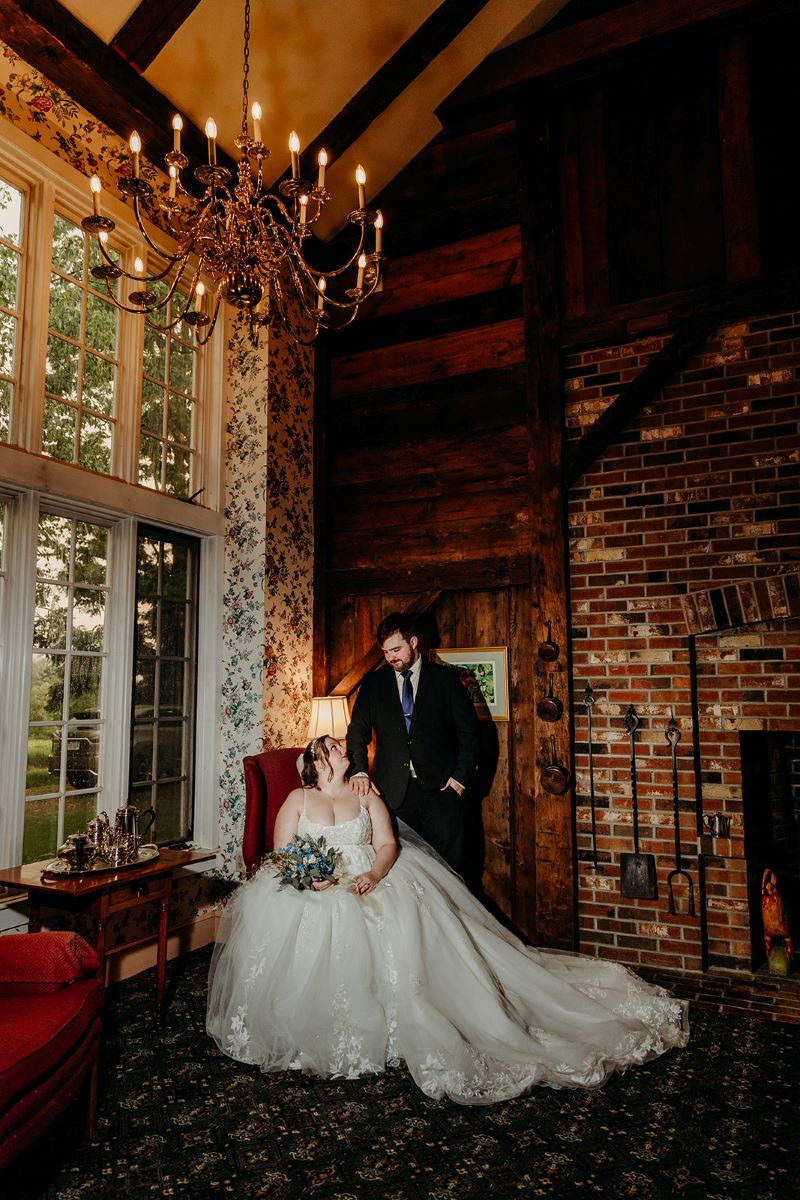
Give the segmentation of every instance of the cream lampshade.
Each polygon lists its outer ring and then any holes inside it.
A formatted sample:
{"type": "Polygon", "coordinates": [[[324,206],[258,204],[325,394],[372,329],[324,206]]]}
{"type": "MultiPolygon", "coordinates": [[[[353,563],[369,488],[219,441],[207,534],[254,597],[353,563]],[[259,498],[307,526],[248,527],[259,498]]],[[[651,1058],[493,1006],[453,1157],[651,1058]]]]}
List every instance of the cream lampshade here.
{"type": "Polygon", "coordinates": [[[308,732],[309,739],[327,735],[340,739],[345,737],[349,721],[349,711],[346,696],[331,695],[322,697],[313,697],[311,703],[311,711],[308,732]]]}

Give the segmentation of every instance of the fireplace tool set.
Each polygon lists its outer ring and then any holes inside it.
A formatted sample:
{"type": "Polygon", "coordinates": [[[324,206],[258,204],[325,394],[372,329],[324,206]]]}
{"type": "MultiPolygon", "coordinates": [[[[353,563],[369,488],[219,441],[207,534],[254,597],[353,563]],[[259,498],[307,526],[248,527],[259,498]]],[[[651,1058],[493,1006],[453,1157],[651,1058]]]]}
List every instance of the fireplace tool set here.
{"type": "MultiPolygon", "coordinates": [[[[639,849],[639,811],[637,787],[636,734],[641,723],[634,706],[630,705],[625,714],[624,723],[629,739],[629,763],[631,790],[633,834],[633,851],[621,854],[620,892],[624,897],[634,899],[657,899],[656,859],[652,853],[642,853],[639,849]]],[[[669,913],[677,913],[674,886],[682,881],[687,887],[687,915],[696,917],[693,879],[683,868],[681,850],[677,763],[677,746],[681,735],[673,715],[664,734],[671,747],[674,833],[675,845],[675,867],[667,876],[669,913]]],[[[593,689],[587,684],[582,701],[586,710],[588,731],[589,787],[592,839],[592,857],[594,866],[598,866],[593,753],[592,709],[596,701],[593,689]]]]}

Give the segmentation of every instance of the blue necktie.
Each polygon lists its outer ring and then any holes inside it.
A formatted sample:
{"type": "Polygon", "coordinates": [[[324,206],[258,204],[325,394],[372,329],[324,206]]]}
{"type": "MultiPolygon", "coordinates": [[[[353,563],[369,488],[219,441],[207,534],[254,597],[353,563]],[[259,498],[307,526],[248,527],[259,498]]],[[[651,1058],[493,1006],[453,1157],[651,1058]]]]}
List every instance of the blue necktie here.
{"type": "Polygon", "coordinates": [[[406,669],[401,672],[404,681],[402,691],[402,706],[407,732],[410,732],[410,728],[413,714],[414,702],[413,689],[411,679],[411,669],[406,669]]]}

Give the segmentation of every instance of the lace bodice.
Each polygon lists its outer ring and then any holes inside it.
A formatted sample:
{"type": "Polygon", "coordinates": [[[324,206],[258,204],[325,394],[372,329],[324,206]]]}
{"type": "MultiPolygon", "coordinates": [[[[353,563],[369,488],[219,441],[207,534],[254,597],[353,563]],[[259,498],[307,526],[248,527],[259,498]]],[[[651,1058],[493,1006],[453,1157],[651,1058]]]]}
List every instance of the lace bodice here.
{"type": "Polygon", "coordinates": [[[371,823],[368,810],[362,806],[358,815],[350,820],[333,826],[312,821],[307,817],[305,804],[298,823],[298,832],[315,838],[324,837],[327,845],[339,848],[358,846],[370,846],[372,836],[371,823]]]}

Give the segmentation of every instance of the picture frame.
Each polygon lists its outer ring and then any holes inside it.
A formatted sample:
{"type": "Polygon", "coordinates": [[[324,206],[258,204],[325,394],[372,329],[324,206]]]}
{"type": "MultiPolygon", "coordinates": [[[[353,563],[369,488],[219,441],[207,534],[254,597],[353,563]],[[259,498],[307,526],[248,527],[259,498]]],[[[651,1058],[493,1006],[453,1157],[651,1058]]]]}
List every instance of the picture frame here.
{"type": "Polygon", "coordinates": [[[432,651],[430,656],[435,661],[453,667],[459,671],[462,680],[470,694],[480,718],[500,722],[509,721],[509,700],[507,646],[489,646],[484,647],[449,648],[432,651]]]}

